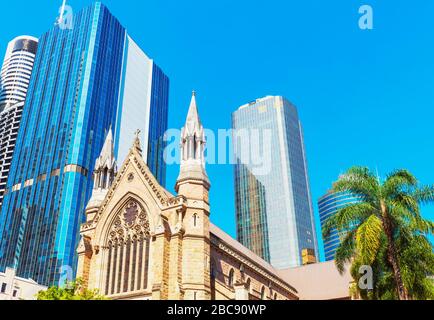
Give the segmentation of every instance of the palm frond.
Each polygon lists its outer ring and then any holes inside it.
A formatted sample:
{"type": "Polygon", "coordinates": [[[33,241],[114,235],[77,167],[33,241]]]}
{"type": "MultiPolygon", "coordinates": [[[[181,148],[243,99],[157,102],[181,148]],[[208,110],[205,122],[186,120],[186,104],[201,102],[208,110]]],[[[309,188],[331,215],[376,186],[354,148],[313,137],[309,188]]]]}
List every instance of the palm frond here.
{"type": "Polygon", "coordinates": [[[328,218],[324,224],[323,231],[323,235],[325,238],[329,236],[332,230],[336,230],[339,232],[345,231],[358,225],[371,215],[376,213],[378,211],[371,204],[363,202],[359,203],[351,204],[338,210],[335,214],[328,218]]]}
{"type": "Polygon", "coordinates": [[[417,200],[413,195],[406,192],[397,192],[389,197],[387,203],[388,201],[391,206],[399,206],[405,208],[411,214],[412,214],[416,216],[420,216],[420,209],[419,204],[417,200]]]}
{"type": "Polygon", "coordinates": [[[379,187],[379,183],[375,175],[370,172],[368,168],[360,167],[353,167],[340,177],[338,181],[333,184],[333,192],[349,192],[361,198],[366,202],[375,202],[378,195],[379,187]]]}
{"type": "Polygon", "coordinates": [[[396,202],[391,206],[389,208],[389,212],[392,219],[395,227],[398,231],[402,229],[406,229],[413,234],[417,233],[432,234],[434,230],[434,222],[423,218],[418,210],[413,212],[400,202],[396,202]]]}
{"type": "Polygon", "coordinates": [[[381,219],[375,215],[371,215],[357,230],[356,235],[356,243],[357,253],[360,257],[363,264],[370,265],[374,262],[379,248],[380,248],[381,243],[380,241],[383,228],[381,219]]]}
{"type": "Polygon", "coordinates": [[[410,189],[416,187],[418,182],[414,175],[412,175],[408,170],[404,170],[396,170],[387,176],[387,178],[383,185],[382,189],[384,190],[384,196],[386,197],[395,193],[399,192],[403,189],[410,189]]]}
{"type": "Polygon", "coordinates": [[[413,195],[418,202],[424,204],[429,204],[434,202],[434,186],[425,186],[418,188],[414,193],[414,195],[413,195]]]}
{"type": "Polygon", "coordinates": [[[351,230],[353,231],[349,231],[341,242],[335,253],[335,263],[338,270],[340,274],[343,274],[345,270],[346,265],[351,261],[355,254],[355,236],[356,230],[351,230]]]}

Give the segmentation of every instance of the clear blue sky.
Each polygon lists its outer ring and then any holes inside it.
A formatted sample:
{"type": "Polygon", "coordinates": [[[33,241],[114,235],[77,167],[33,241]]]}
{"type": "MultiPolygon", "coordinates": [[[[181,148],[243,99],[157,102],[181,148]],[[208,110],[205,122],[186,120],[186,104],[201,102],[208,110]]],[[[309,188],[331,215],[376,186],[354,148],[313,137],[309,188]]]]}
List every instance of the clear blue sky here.
{"type": "MultiPolygon", "coordinates": [[[[408,168],[425,184],[434,183],[434,136],[433,131],[434,99],[434,1],[426,0],[407,1],[351,0],[270,0],[266,1],[242,0],[201,1],[197,0],[108,0],[103,1],[127,29],[133,38],[164,70],[171,79],[170,114],[170,127],[177,128],[183,126],[192,89],[197,90],[199,109],[203,122],[209,129],[230,128],[232,112],[245,103],[266,95],[283,95],[297,105],[304,128],[314,206],[317,212],[316,200],[327,190],[338,175],[353,165],[363,165],[378,169],[381,176],[396,168],[408,168]],[[358,8],[365,3],[374,8],[374,31],[363,31],[358,28],[358,8]]],[[[0,13],[0,56],[4,52],[7,42],[17,35],[26,34],[38,36],[53,25],[61,1],[47,0],[4,1],[0,13]]],[[[230,234],[236,236],[232,166],[209,166],[208,171],[212,184],[212,220],[230,234]]],[[[178,173],[177,165],[169,168],[168,179],[171,191],[178,173]]],[[[77,11],[93,1],[87,0],[70,0],[69,4],[77,11]]],[[[426,208],[425,215],[433,219],[433,211],[426,208]]]]}

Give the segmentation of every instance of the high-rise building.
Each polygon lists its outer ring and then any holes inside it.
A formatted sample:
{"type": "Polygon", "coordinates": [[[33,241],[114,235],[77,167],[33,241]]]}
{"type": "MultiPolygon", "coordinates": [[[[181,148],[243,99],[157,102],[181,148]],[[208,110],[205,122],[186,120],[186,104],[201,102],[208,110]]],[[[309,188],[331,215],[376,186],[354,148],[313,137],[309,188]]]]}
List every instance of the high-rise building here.
{"type": "Polygon", "coordinates": [[[6,106],[9,106],[21,101],[25,101],[36,54],[38,43],[38,39],[30,36],[19,36],[9,42],[1,71],[0,80],[0,111],[4,110],[6,106]]]}
{"type": "Polygon", "coordinates": [[[235,185],[237,232],[238,240],[247,247],[278,268],[288,268],[302,265],[302,250],[307,249],[313,249],[317,260],[318,258],[317,242],[307,169],[302,130],[296,107],[283,97],[277,96],[269,96],[240,107],[233,115],[235,170],[235,185]]]}
{"type": "Polygon", "coordinates": [[[144,143],[145,160],[160,183],[165,183],[164,145],[163,138],[167,129],[169,80],[160,69],[137,45],[129,36],[126,30],[104,5],[97,2],[75,14],[71,28],[54,27],[40,37],[33,74],[30,83],[0,218],[0,270],[10,267],[16,268],[18,276],[33,279],[43,285],[57,284],[62,275],[74,276],[77,259],[76,251],[80,224],[85,221],[84,211],[92,192],[92,172],[107,135],[112,128],[115,154],[120,163],[124,161],[128,151],[127,147],[135,130],[144,143]]]}
{"type": "Polygon", "coordinates": [[[22,111],[26,97],[31,76],[38,44],[38,39],[28,36],[21,36],[12,40],[8,45],[0,75],[0,209],[1,209],[8,176],[17,136],[22,115],[22,111]]]}
{"type": "MultiPolygon", "coordinates": [[[[335,214],[341,209],[345,207],[359,202],[360,200],[358,197],[348,192],[339,192],[335,193],[331,191],[325,195],[318,200],[318,206],[320,218],[321,226],[323,227],[328,218],[329,218],[335,214]]],[[[337,230],[333,230],[327,238],[323,239],[324,244],[325,260],[328,261],[334,260],[336,251],[340,244],[342,238],[345,234],[340,234],[337,230]]]]}

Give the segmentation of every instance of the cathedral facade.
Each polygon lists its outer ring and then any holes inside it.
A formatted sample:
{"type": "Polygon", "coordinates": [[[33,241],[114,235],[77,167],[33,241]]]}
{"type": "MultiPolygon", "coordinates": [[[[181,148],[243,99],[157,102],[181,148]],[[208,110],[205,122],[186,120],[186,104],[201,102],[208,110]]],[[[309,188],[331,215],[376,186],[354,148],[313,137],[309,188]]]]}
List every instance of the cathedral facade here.
{"type": "Polygon", "coordinates": [[[186,122],[181,135],[181,159],[180,174],[176,182],[176,195],[171,194],[159,184],[145,163],[137,136],[125,161],[118,170],[113,154],[113,138],[110,130],[100,156],[96,162],[94,174],[94,191],[86,210],[86,221],[80,229],[81,239],[77,251],[79,256],[77,277],[82,279],[86,288],[95,289],[110,299],[153,300],[290,300],[299,299],[297,291],[270,265],[210,222],[211,211],[209,198],[210,182],[205,169],[205,133],[198,114],[195,94],[193,94],[186,122]]]}

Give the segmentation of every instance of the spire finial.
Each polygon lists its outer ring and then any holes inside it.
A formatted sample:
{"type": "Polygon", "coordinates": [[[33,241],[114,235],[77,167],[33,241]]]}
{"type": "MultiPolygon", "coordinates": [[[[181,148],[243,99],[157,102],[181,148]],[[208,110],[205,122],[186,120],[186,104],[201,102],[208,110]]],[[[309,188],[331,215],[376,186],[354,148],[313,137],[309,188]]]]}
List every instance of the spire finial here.
{"type": "Polygon", "coordinates": [[[195,97],[196,97],[196,92],[194,89],[192,92],[192,96],[195,97]]]}

